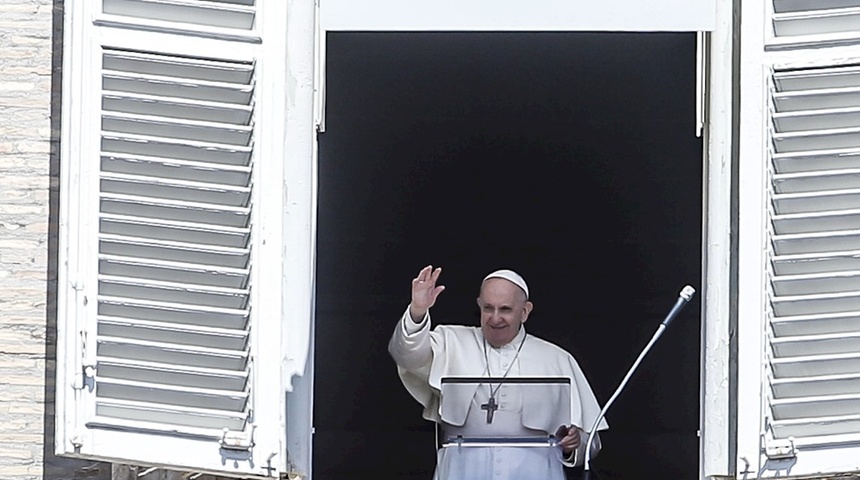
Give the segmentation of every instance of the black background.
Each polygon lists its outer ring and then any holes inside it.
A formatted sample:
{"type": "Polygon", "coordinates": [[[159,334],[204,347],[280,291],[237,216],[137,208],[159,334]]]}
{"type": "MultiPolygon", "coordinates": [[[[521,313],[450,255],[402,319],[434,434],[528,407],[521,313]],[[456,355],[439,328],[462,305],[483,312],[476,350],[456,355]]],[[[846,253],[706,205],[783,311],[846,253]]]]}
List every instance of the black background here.
{"type": "MultiPolygon", "coordinates": [[[[433,310],[434,323],[478,323],[475,301],[482,276],[498,268],[513,268],[528,280],[535,308],[527,325],[529,333],[551,340],[576,355],[600,402],[606,402],[686,283],[698,288],[701,276],[702,191],[702,143],[695,135],[695,34],[649,33],[329,33],[327,48],[327,130],[320,136],[315,403],[314,478],[318,480],[363,478],[430,479],[435,463],[433,425],[421,419],[421,408],[401,386],[386,346],[395,323],[408,304],[410,280],[427,263],[444,267],[440,283],[447,287],[433,310]]],[[[602,478],[698,477],[699,301],[696,297],[658,343],[607,416],[612,428],[602,436],[604,449],[592,465],[602,478]]]]}

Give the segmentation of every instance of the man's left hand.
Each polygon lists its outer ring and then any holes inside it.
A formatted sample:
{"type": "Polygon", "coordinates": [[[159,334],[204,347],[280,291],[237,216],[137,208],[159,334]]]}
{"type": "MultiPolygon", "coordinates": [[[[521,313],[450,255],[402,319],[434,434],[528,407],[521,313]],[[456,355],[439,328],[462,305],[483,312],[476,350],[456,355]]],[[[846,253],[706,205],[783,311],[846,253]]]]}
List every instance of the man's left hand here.
{"type": "Polygon", "coordinates": [[[580,429],[573,425],[569,427],[561,426],[556,433],[556,438],[560,438],[560,444],[565,454],[568,454],[578,448],[581,443],[581,438],[580,429]]]}

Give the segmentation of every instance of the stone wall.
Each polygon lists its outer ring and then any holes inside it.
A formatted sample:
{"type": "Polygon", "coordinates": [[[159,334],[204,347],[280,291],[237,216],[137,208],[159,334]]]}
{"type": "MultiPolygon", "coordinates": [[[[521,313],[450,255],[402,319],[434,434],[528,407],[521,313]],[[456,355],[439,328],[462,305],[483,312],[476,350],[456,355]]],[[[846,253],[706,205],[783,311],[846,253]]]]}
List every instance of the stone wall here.
{"type": "Polygon", "coordinates": [[[110,478],[110,465],[53,457],[53,415],[56,315],[54,303],[56,295],[56,265],[59,125],[61,72],[62,0],[1,0],[0,7],[0,324],[0,477],[4,480],[40,479],[45,480],[110,478]]]}

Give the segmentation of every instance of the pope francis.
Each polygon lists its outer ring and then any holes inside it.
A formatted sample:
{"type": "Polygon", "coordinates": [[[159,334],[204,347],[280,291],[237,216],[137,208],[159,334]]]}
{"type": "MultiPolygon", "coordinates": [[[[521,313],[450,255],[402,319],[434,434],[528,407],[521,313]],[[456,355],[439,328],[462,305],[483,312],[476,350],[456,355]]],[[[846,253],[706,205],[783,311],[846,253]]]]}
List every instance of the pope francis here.
{"type": "MultiPolygon", "coordinates": [[[[494,478],[501,480],[564,479],[563,466],[581,465],[584,460],[586,438],[601,409],[584,375],[574,358],[560,347],[526,333],[524,327],[532,308],[527,284],[521,276],[510,270],[498,270],[484,277],[477,302],[481,313],[480,328],[455,325],[440,325],[432,330],[429,311],[445,287],[437,284],[442,269],[427,266],[412,280],[411,303],[396,326],[388,349],[396,363],[401,380],[408,391],[424,407],[423,418],[436,422],[446,438],[461,435],[465,437],[557,437],[558,445],[548,458],[546,449],[526,448],[443,448],[439,450],[435,478],[439,480],[494,478]],[[509,383],[493,382],[490,378],[563,377],[569,380],[570,395],[538,395],[509,383]],[[487,383],[477,382],[472,388],[449,390],[443,398],[442,379],[452,377],[488,378],[487,383]]],[[[591,453],[596,454],[601,445],[595,432],[591,453]]],[[[608,429],[607,422],[601,421],[597,430],[608,429]]]]}

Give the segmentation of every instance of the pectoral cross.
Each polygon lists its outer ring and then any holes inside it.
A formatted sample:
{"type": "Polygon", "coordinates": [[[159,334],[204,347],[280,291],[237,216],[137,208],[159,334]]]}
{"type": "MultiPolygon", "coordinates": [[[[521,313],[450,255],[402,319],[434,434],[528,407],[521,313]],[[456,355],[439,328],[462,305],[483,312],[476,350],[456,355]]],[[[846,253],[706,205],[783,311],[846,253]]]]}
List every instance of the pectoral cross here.
{"type": "Polygon", "coordinates": [[[487,403],[481,405],[481,409],[487,411],[487,423],[490,424],[493,422],[494,412],[500,407],[496,403],[494,397],[491,395],[487,403]]]}

